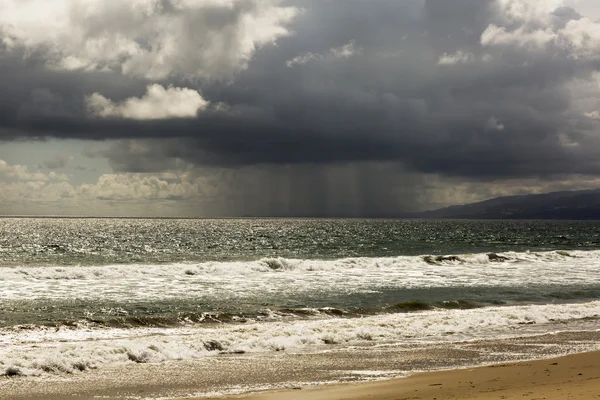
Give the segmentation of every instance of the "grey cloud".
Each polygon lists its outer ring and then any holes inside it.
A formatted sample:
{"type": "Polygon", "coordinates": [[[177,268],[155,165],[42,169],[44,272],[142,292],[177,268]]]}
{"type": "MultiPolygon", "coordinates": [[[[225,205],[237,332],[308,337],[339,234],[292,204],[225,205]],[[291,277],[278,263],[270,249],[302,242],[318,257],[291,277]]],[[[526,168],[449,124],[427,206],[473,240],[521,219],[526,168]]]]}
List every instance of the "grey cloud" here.
{"type": "Polygon", "coordinates": [[[51,160],[44,161],[42,165],[46,168],[51,169],[57,169],[64,168],[73,160],[73,156],[63,155],[57,155],[51,160]]]}
{"type": "MultiPolygon", "coordinates": [[[[328,165],[355,163],[394,163],[414,172],[482,179],[530,177],[547,177],[561,173],[598,174],[600,166],[596,159],[598,124],[576,107],[570,85],[575,79],[588,80],[592,71],[600,69],[600,59],[574,56],[573,47],[550,44],[534,51],[515,44],[485,45],[480,38],[489,26],[503,20],[491,0],[363,1],[313,1],[295,2],[306,11],[290,26],[291,36],[278,38],[277,45],[259,48],[245,69],[238,69],[232,82],[188,79],[184,76],[173,76],[161,83],[199,90],[208,102],[228,104],[228,110],[209,110],[190,120],[128,121],[118,118],[89,118],[84,105],[85,96],[97,92],[117,103],[131,97],[143,97],[148,82],[140,76],[129,77],[115,72],[49,71],[39,62],[6,58],[1,65],[0,85],[9,94],[0,105],[0,122],[7,140],[16,137],[53,137],[97,140],[114,139],[127,140],[106,153],[115,171],[134,172],[172,170],[186,165],[241,167],[249,166],[328,165]],[[363,50],[350,58],[318,59],[289,68],[285,62],[304,54],[323,54],[352,40],[363,50]],[[470,54],[458,64],[438,65],[441,55],[470,54]]],[[[521,28],[531,31],[544,24],[552,32],[565,28],[568,23],[582,18],[575,10],[564,7],[548,12],[548,20],[512,21],[502,28],[511,33],[521,28]]]]}
{"type": "Polygon", "coordinates": [[[561,28],[565,26],[568,21],[573,20],[577,20],[583,17],[582,15],[571,7],[563,6],[556,9],[552,14],[556,18],[555,21],[557,27],[561,28]]]}

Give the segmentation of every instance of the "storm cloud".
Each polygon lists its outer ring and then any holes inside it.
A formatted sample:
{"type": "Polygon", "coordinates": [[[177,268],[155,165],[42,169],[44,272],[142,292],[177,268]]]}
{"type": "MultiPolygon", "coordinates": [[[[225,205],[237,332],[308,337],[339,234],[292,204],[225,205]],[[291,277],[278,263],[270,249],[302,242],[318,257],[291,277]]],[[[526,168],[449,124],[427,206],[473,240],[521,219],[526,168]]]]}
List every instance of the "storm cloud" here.
{"type": "MultiPolygon", "coordinates": [[[[373,208],[390,213],[421,202],[431,179],[470,182],[545,180],[594,179],[600,172],[597,152],[600,147],[600,22],[578,10],[577,3],[554,0],[382,0],[374,1],[144,0],[112,2],[98,0],[4,1],[0,1],[0,138],[5,141],[56,138],[111,142],[99,156],[106,157],[115,173],[146,173],[235,174],[245,182],[254,182],[266,194],[287,183],[312,193],[300,196],[297,189],[282,196],[276,209],[287,215],[291,197],[307,203],[328,203],[307,208],[300,214],[326,214],[340,207],[339,197],[354,199],[344,213],[361,215],[373,208]],[[395,187],[393,196],[385,187],[395,187]]],[[[270,206],[262,204],[260,213],[268,213],[270,206]]]]}

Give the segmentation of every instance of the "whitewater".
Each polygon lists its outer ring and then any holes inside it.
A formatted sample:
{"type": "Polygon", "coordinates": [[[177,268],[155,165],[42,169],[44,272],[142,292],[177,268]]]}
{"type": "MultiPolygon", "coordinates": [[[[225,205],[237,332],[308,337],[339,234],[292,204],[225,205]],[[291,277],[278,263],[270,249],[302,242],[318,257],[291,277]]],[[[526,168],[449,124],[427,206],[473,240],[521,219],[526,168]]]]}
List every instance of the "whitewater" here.
{"type": "Polygon", "coordinates": [[[0,269],[0,299],[67,299],[72,298],[126,300],[131,297],[148,300],[172,298],[214,298],[230,299],[251,298],[271,294],[305,295],[309,293],[367,293],[388,288],[411,289],[473,287],[525,287],[533,285],[564,287],[595,287],[600,285],[600,275],[595,273],[600,266],[600,251],[552,251],[544,252],[461,254],[457,255],[372,258],[350,258],[335,260],[324,260],[269,258],[246,262],[220,262],[157,264],[140,264],[88,266],[13,267],[0,269]]]}

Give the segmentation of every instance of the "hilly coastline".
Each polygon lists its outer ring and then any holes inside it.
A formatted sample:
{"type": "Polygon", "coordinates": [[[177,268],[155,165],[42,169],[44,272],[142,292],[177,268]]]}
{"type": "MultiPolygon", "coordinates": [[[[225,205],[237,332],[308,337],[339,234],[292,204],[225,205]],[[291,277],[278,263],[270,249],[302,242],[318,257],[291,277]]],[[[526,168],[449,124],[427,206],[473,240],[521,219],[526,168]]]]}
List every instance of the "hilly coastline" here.
{"type": "Polygon", "coordinates": [[[500,197],[480,202],[462,205],[456,205],[434,210],[411,214],[411,218],[450,219],[551,219],[574,220],[595,220],[600,219],[600,189],[572,191],[566,191],[543,194],[520,195],[500,197]]]}

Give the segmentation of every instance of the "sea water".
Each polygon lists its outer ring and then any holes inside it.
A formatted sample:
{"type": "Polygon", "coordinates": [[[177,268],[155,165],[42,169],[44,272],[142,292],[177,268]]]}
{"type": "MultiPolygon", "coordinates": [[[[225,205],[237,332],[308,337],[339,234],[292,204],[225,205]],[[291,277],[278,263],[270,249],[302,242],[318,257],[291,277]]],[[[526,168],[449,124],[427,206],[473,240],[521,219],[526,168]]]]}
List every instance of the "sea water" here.
{"type": "MultiPolygon", "coordinates": [[[[300,354],[346,354],[359,351],[367,359],[384,348],[402,351],[442,348],[462,349],[476,342],[533,338],[572,332],[597,332],[600,328],[600,221],[475,221],[270,219],[225,219],[221,220],[50,218],[1,218],[0,223],[0,374],[23,380],[58,377],[62,379],[135,364],[167,365],[200,363],[243,354],[244,360],[289,357],[300,354]]],[[[478,350],[476,363],[540,357],[599,348],[597,340],[539,342],[511,353],[478,350]]],[[[378,371],[375,364],[366,369],[358,362],[348,367],[356,380],[402,375],[413,369],[426,369],[428,363],[378,371]]],[[[441,367],[452,367],[454,363],[446,361],[441,367]]],[[[231,381],[232,392],[240,383],[231,381]]],[[[466,361],[456,358],[456,366],[466,361]]]]}

